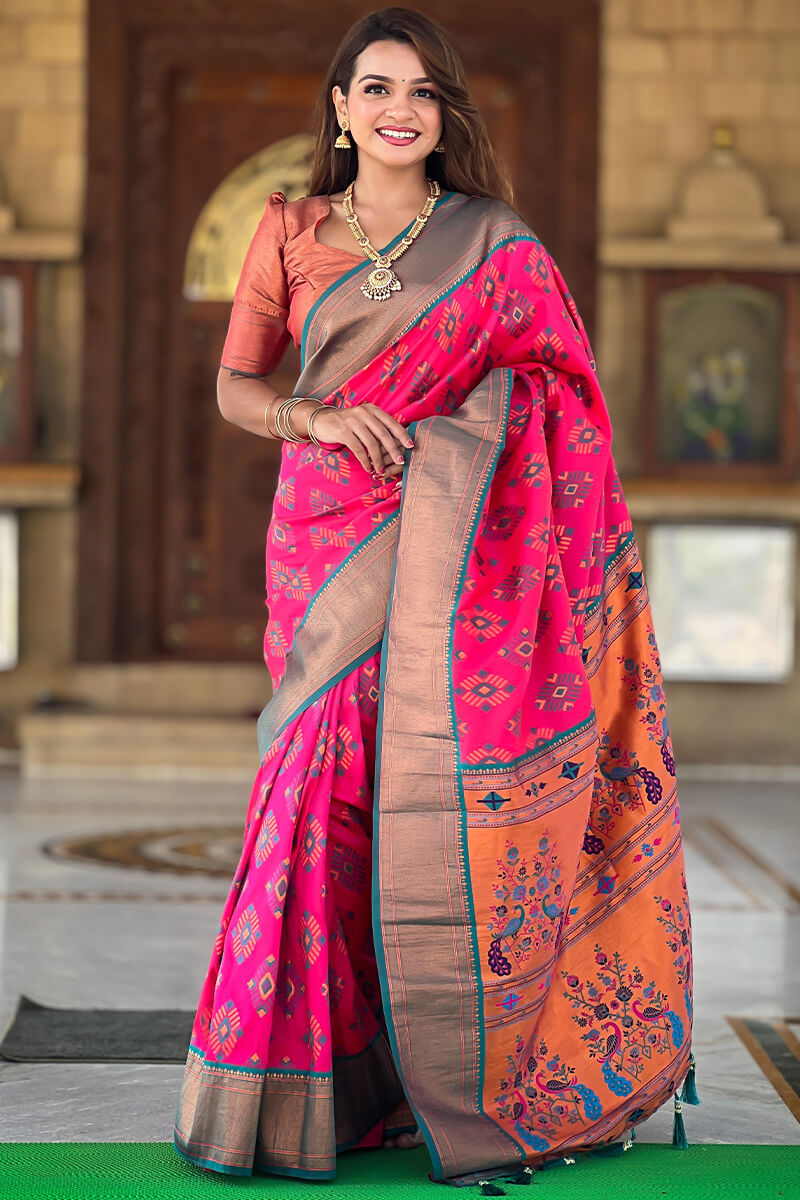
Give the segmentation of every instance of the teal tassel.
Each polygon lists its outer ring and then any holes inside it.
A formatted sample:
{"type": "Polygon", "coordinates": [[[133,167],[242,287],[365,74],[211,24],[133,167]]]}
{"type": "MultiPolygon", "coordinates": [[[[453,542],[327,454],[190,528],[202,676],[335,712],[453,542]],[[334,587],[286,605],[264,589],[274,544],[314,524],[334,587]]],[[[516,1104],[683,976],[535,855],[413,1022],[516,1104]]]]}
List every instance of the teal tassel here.
{"type": "Polygon", "coordinates": [[[484,1180],[479,1182],[481,1194],[485,1196],[498,1196],[507,1194],[502,1188],[488,1181],[484,1180]]]}
{"type": "Polygon", "coordinates": [[[529,1167],[522,1168],[512,1177],[507,1181],[516,1185],[530,1185],[533,1178],[533,1170],[529,1167]]]}
{"type": "Polygon", "coordinates": [[[690,1064],[686,1075],[680,1097],[683,1102],[694,1105],[700,1104],[701,1102],[696,1089],[695,1074],[695,1061],[693,1053],[690,1052],[689,1060],[690,1064]]]}
{"type": "Polygon", "coordinates": [[[672,1145],[682,1149],[687,1149],[689,1144],[686,1136],[684,1124],[681,1111],[682,1107],[678,1092],[674,1093],[674,1115],[672,1145]]]}
{"type": "Polygon", "coordinates": [[[592,1156],[610,1157],[620,1155],[624,1152],[624,1147],[622,1142],[611,1143],[601,1147],[593,1147],[591,1151],[592,1156]]]}

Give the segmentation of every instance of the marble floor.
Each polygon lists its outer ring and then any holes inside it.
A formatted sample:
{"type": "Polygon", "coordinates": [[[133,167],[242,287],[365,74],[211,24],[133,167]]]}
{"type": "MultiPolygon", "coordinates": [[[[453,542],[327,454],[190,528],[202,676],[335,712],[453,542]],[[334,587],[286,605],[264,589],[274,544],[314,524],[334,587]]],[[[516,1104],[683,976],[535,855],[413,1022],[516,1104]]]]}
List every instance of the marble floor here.
{"type": "MultiPolygon", "coordinates": [[[[0,771],[0,1034],[6,1029],[19,994],[58,1007],[195,1008],[229,880],[227,861],[241,829],[250,789],[241,783],[61,781],[21,781],[13,771],[0,771]],[[114,834],[138,834],[122,840],[131,865],[120,867],[92,859],[114,834]],[[203,853],[182,830],[222,826],[227,832],[203,853]],[[143,869],[144,860],[182,863],[184,873],[143,869]]],[[[694,1049],[701,1106],[683,1108],[689,1142],[800,1144],[800,800],[797,782],[724,782],[683,779],[681,811],[693,929],[695,965],[694,1049]]],[[[0,1061],[0,1141],[169,1141],[182,1066],[143,1064],[28,1064],[0,1061]]],[[[673,1106],[668,1104],[636,1129],[639,1141],[670,1142],[673,1106]]]]}

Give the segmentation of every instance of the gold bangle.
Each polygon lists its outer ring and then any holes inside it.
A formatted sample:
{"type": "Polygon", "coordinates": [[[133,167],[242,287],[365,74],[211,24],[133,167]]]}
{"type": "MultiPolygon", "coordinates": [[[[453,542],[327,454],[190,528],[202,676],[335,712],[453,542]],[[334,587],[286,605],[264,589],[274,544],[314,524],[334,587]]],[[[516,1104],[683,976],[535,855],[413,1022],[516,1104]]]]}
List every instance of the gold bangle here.
{"type": "Polygon", "coordinates": [[[315,435],[312,428],[312,423],[314,416],[318,413],[321,408],[325,408],[327,406],[322,402],[318,402],[317,406],[309,414],[307,420],[307,431],[310,439],[316,446],[322,446],[322,444],[315,435]]]}
{"type": "Polygon", "coordinates": [[[290,440],[292,436],[291,431],[287,431],[284,421],[284,411],[291,403],[291,399],[281,401],[276,411],[275,418],[275,424],[279,434],[284,440],[290,440]]]}
{"type": "Polygon", "coordinates": [[[286,440],[297,442],[307,440],[296,434],[292,428],[290,422],[291,413],[295,406],[303,401],[306,397],[291,397],[281,405],[276,416],[276,423],[280,428],[286,440]]]}
{"type": "Polygon", "coordinates": [[[264,421],[266,429],[274,436],[279,436],[278,432],[276,427],[274,434],[271,428],[270,430],[269,420],[272,415],[270,411],[273,406],[279,398],[276,396],[266,405],[264,413],[264,421]]]}
{"type": "Polygon", "coordinates": [[[292,403],[286,409],[284,415],[284,423],[287,429],[291,441],[299,442],[307,440],[299,434],[295,433],[291,425],[291,415],[295,407],[304,401],[305,397],[291,397],[292,403]]]}

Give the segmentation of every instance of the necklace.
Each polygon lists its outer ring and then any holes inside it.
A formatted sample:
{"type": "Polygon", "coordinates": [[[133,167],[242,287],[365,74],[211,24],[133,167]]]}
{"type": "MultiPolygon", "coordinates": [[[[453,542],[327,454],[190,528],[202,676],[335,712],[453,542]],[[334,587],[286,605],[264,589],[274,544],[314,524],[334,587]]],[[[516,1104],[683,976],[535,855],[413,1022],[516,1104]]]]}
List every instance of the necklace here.
{"type": "Polygon", "coordinates": [[[363,294],[373,300],[380,301],[388,299],[391,292],[401,290],[401,282],[391,267],[392,263],[409,248],[422,231],[434,208],[441,191],[438,181],[428,178],[429,196],[408,233],[387,254],[380,254],[371,244],[361,227],[352,205],[353,180],[348,186],[343,196],[343,209],[350,229],[363,251],[375,264],[375,269],[371,271],[361,288],[363,294]]]}

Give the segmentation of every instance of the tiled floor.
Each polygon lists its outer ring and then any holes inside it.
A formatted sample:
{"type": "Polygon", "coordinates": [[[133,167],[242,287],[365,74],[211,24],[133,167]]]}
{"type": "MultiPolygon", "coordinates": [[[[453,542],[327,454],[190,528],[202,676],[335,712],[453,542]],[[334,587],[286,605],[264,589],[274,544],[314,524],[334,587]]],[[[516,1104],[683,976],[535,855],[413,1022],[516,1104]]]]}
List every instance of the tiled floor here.
{"type": "MultiPolygon", "coordinates": [[[[247,785],[226,783],[20,782],[12,772],[0,773],[0,1031],[4,1030],[21,992],[42,1003],[66,1007],[195,1008],[228,884],[226,875],[180,874],[69,861],[42,852],[43,843],[98,833],[171,830],[207,825],[240,830],[249,796],[247,785]]],[[[683,1108],[689,1141],[800,1144],[800,1099],[795,1092],[800,1064],[783,1054],[783,1074],[774,1066],[775,1047],[797,1046],[800,1016],[800,788],[794,784],[682,782],[681,811],[693,924],[695,1002],[694,1049],[701,1106],[683,1108]]],[[[88,1064],[1,1064],[0,1140],[170,1140],[182,1065],[88,1064]]],[[[636,1130],[639,1141],[670,1142],[673,1106],[668,1104],[636,1130]]]]}

